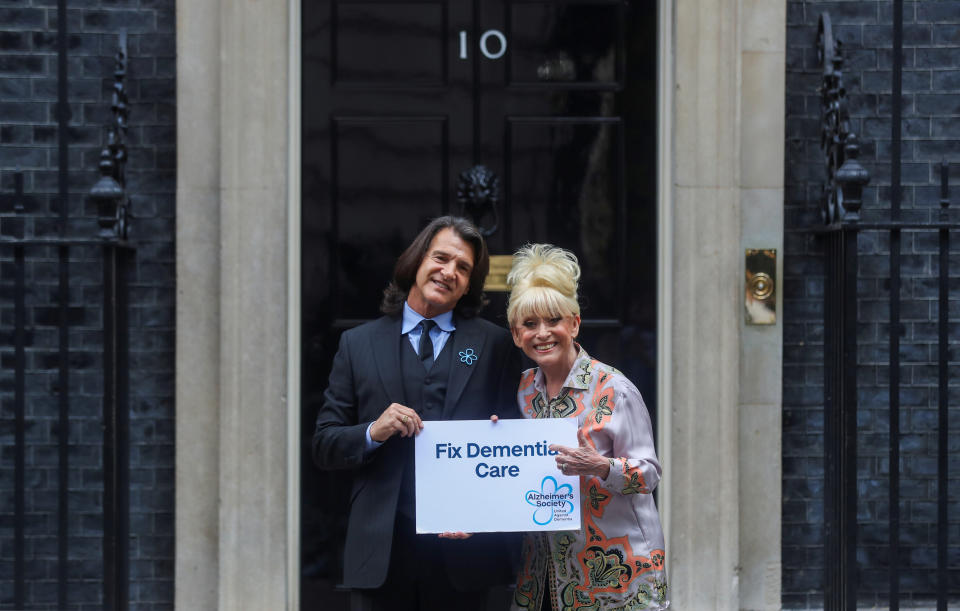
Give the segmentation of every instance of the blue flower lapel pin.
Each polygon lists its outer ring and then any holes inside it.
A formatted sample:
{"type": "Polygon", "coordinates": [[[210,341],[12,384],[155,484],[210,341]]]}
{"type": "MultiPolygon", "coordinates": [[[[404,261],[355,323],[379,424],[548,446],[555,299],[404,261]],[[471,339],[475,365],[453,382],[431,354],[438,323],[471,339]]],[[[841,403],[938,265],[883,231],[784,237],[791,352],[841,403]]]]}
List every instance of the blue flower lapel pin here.
{"type": "Polygon", "coordinates": [[[473,348],[468,348],[463,351],[459,352],[460,361],[468,365],[472,365],[478,358],[478,356],[475,352],[473,348]]]}

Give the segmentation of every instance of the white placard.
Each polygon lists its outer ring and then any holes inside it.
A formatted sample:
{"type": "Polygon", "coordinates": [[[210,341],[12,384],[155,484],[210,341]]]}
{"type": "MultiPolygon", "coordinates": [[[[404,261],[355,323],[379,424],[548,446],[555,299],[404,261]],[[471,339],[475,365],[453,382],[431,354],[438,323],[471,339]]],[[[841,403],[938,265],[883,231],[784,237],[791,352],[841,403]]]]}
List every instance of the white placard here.
{"type": "Polygon", "coordinates": [[[540,530],[579,530],[581,525],[580,484],[578,476],[563,476],[557,468],[555,457],[547,448],[551,444],[577,447],[577,419],[505,419],[495,423],[485,420],[463,421],[426,421],[415,442],[416,470],[416,529],[418,533],[531,531],[540,530]]]}

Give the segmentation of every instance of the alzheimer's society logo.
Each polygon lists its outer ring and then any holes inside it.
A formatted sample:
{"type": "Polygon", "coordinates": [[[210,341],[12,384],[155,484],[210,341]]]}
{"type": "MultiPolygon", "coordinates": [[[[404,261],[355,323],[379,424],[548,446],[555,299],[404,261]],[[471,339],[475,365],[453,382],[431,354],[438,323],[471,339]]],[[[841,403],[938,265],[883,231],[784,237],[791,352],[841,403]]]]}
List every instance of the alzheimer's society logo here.
{"type": "Polygon", "coordinates": [[[572,521],[572,516],[574,508],[573,501],[574,495],[570,484],[558,485],[556,478],[547,475],[542,481],[540,491],[530,490],[526,492],[526,501],[531,505],[537,508],[533,514],[533,521],[539,525],[546,525],[553,521],[558,522],[572,521]]]}

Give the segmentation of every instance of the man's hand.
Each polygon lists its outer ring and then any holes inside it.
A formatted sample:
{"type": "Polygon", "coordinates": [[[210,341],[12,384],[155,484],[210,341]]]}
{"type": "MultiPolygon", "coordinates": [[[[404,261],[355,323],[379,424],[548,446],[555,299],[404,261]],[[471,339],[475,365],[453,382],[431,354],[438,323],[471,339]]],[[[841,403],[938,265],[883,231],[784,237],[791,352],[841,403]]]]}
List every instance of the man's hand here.
{"type": "Polygon", "coordinates": [[[420,417],[413,409],[396,403],[391,403],[370,427],[370,438],[378,443],[382,443],[398,433],[402,437],[410,437],[418,434],[423,427],[423,423],[420,417]]]}

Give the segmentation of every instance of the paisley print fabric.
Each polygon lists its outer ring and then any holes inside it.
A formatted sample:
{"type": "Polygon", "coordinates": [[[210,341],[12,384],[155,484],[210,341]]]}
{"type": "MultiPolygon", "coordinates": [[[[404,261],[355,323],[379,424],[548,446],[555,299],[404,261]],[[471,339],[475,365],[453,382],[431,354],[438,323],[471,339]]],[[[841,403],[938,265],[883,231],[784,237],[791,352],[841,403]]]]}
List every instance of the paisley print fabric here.
{"type": "Polygon", "coordinates": [[[651,494],[660,481],[661,469],[655,453],[650,418],[639,392],[631,382],[617,370],[593,359],[578,345],[579,353],[559,395],[551,400],[546,400],[545,381],[538,368],[524,372],[518,391],[518,402],[523,415],[528,418],[575,417],[588,444],[611,460],[608,478],[581,477],[581,497],[583,504],[583,524],[581,530],[544,533],[529,533],[524,539],[524,558],[511,609],[540,611],[543,596],[549,597],[553,611],[630,611],[651,609],[662,610],[668,608],[664,542],[658,514],[651,494]]]}

